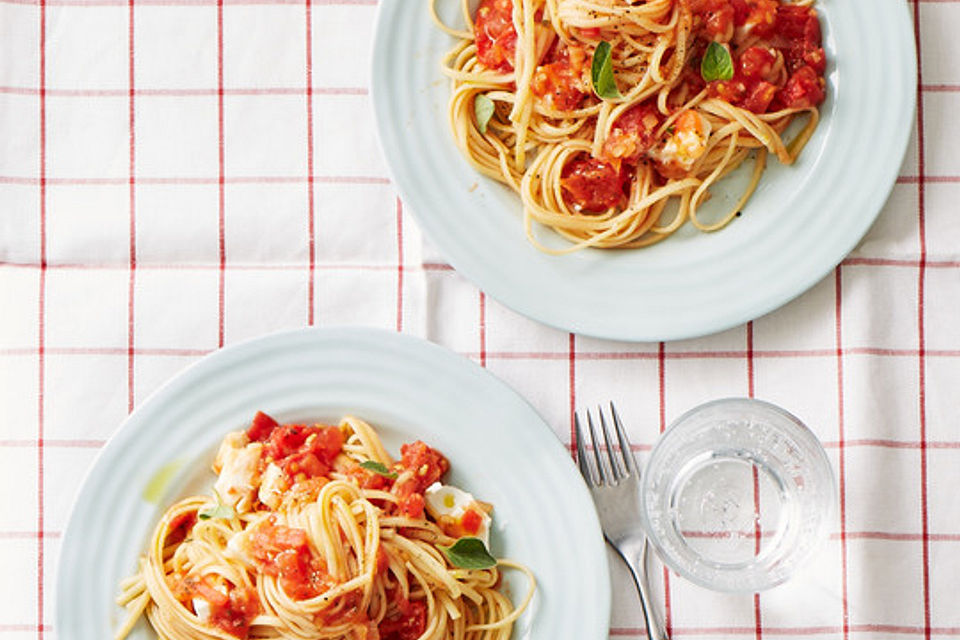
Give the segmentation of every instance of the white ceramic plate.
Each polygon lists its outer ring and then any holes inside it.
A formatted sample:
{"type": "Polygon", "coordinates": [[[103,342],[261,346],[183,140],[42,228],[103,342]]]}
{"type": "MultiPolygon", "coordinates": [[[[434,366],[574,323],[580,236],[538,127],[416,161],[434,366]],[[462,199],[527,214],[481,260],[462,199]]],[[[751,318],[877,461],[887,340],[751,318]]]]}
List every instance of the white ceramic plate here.
{"type": "MultiPolygon", "coordinates": [[[[612,339],[652,341],[693,337],[723,330],[763,315],[799,295],[829,273],[864,236],[890,193],[907,145],[915,107],[916,61],[912,23],[905,0],[817,0],[829,62],[827,72],[828,94],[819,128],[795,165],[782,168],[774,158],[740,219],[718,233],[701,234],[688,227],[653,248],[629,251],[590,250],[560,257],[540,253],[525,238],[519,197],[505,187],[476,173],[462,158],[448,129],[446,113],[449,85],[440,72],[440,58],[454,41],[432,24],[425,0],[380,0],[375,37],[372,80],[374,109],[381,143],[397,186],[419,222],[453,266],[494,298],[525,315],[565,330],[612,339]]],[[[713,190],[712,206],[735,202],[735,176],[713,190]]],[[[436,0],[446,23],[459,26],[458,0],[436,0]]]]}
{"type": "MultiPolygon", "coordinates": [[[[111,637],[126,613],[114,604],[119,580],[132,572],[162,511],[201,476],[210,486],[214,477],[207,473],[215,447],[227,431],[244,428],[257,410],[264,410],[282,421],[335,420],[348,411],[371,422],[379,430],[389,450],[397,456],[400,443],[420,439],[440,449],[451,460],[451,481],[495,505],[491,550],[495,555],[514,559],[530,567],[540,582],[534,602],[515,627],[515,640],[606,639],[609,622],[610,587],[603,541],[591,499],[567,451],[534,410],[517,394],[479,366],[428,342],[392,333],[354,329],[309,329],[265,337],[221,350],[183,372],[136,410],[104,448],[81,489],[64,536],[57,580],[56,627],[60,640],[100,640],[111,637]],[[172,466],[180,468],[157,503],[146,502],[142,492],[159,470],[172,466]]],[[[514,600],[525,593],[525,577],[513,574],[508,581],[514,600]]],[[[133,638],[156,638],[142,621],[133,638]]]]}

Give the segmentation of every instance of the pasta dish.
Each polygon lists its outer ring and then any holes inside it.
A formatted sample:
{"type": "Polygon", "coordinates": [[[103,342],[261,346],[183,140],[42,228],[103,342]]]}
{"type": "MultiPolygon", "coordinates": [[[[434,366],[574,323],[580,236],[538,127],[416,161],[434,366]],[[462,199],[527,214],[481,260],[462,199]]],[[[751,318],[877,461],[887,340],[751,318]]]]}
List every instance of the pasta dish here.
{"type": "Polygon", "coordinates": [[[818,107],[825,98],[825,58],[818,15],[811,0],[481,0],[473,12],[469,0],[461,0],[465,29],[452,28],[439,19],[435,0],[429,0],[434,21],[458,40],[442,64],[453,85],[448,112],[454,138],[462,153],[479,172],[509,186],[521,196],[527,235],[537,247],[556,254],[585,248],[644,247],[664,239],[688,222],[704,232],[721,229],[738,216],[760,181],[769,153],[782,164],[792,164],[818,125],[818,107]],[[710,196],[710,188],[752,156],[754,162],[749,182],[737,201],[719,214],[697,212],[710,196]],[[564,249],[546,248],[534,235],[534,222],[547,226],[572,242],[564,249]],[[783,139],[789,125],[801,115],[806,122],[789,143],[783,139]]]}
{"type": "Polygon", "coordinates": [[[247,430],[229,433],[222,442],[212,468],[218,475],[211,495],[189,497],[168,508],[154,531],[136,573],[122,582],[118,602],[130,612],[116,638],[125,638],[142,616],[165,639],[221,639],[272,638],[368,640],[508,640],[514,622],[533,597],[534,577],[524,566],[489,555],[492,506],[442,481],[450,465],[441,453],[420,441],[402,445],[400,461],[391,459],[372,426],[355,417],[345,416],[338,425],[282,424],[259,412],[247,430]],[[500,589],[503,567],[521,570],[529,579],[531,587],[517,608],[500,589]]]}

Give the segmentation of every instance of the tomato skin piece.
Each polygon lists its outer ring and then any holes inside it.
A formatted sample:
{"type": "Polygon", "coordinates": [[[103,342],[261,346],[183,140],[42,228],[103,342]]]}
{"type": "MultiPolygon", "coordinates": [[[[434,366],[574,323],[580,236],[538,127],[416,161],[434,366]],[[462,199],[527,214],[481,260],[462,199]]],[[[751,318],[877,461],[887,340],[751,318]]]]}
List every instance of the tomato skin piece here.
{"type": "Polygon", "coordinates": [[[475,13],[474,30],[478,61],[490,70],[508,72],[513,70],[517,38],[517,34],[513,24],[513,0],[482,0],[475,13]]]}
{"type": "Polygon", "coordinates": [[[562,172],[561,185],[565,202],[577,212],[588,213],[602,213],[611,208],[622,205],[626,198],[624,190],[629,178],[623,166],[618,168],[615,164],[587,156],[579,158],[568,164],[562,172]]]}
{"type": "Polygon", "coordinates": [[[251,441],[257,441],[261,442],[267,440],[273,431],[278,426],[278,422],[270,416],[260,411],[258,411],[254,417],[246,433],[251,441]]]}

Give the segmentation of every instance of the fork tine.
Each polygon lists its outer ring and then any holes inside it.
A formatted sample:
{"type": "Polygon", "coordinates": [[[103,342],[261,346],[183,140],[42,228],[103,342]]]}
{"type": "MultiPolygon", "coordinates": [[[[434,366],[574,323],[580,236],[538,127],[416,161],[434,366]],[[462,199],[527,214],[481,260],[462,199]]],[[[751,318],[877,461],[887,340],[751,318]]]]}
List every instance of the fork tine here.
{"type": "Polygon", "coordinates": [[[621,456],[626,468],[627,475],[640,473],[627,435],[613,402],[611,400],[610,408],[621,449],[621,456]]]}
{"type": "Polygon", "coordinates": [[[607,421],[602,406],[598,406],[598,411],[603,439],[613,477],[618,482],[626,476],[627,472],[623,465],[623,459],[618,463],[617,457],[614,454],[614,449],[607,425],[607,421]]]}
{"type": "Polygon", "coordinates": [[[587,421],[593,447],[594,458],[599,476],[601,484],[609,484],[613,479],[612,475],[608,472],[603,462],[599,452],[599,442],[594,425],[591,412],[587,409],[587,421]]]}
{"type": "Polygon", "coordinates": [[[596,482],[590,467],[583,442],[584,438],[580,422],[579,415],[574,413],[574,422],[576,441],[577,460],[580,472],[588,486],[594,486],[596,482]]]}

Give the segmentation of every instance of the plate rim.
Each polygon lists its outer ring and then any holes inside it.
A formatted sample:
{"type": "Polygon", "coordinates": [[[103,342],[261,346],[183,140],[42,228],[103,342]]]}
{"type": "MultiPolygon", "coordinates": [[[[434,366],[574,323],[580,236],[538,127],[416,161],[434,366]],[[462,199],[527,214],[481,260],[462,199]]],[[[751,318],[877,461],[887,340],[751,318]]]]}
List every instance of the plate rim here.
{"type": "MultiPolygon", "coordinates": [[[[903,118],[889,146],[893,151],[884,155],[884,164],[867,177],[871,187],[862,189],[857,204],[868,213],[857,216],[857,223],[844,235],[845,241],[804,271],[804,276],[746,306],[722,313],[710,321],[703,321],[702,305],[695,317],[643,323],[627,316],[617,324],[581,314],[575,318],[535,303],[536,292],[500,281],[471,256],[458,252],[448,230],[451,225],[441,224],[439,216],[422,213],[432,206],[431,199],[420,192],[407,180],[399,152],[390,143],[384,131],[397,120],[389,118],[390,95],[380,84],[381,68],[389,69],[384,60],[384,34],[390,27],[385,18],[388,8],[407,4],[406,11],[415,3],[405,3],[400,0],[382,0],[377,4],[372,47],[370,86],[371,107],[374,113],[376,137],[391,179],[419,225],[452,267],[485,293],[519,314],[548,326],[587,337],[634,342],[658,342],[702,337],[719,333],[765,316],[804,294],[825,278],[856,248],[876,222],[895,186],[898,173],[908,150],[917,111],[917,55],[913,24],[907,3],[896,0],[885,0],[879,5],[885,18],[893,20],[899,46],[903,47],[906,58],[898,68],[903,73],[895,76],[897,90],[887,90],[885,94],[895,99],[903,118]]],[[[446,82],[437,59],[437,71],[431,80],[446,82]]],[[[494,182],[470,167],[478,182],[494,182]]],[[[618,253],[618,251],[588,249],[580,253],[618,253]]],[[[449,131],[444,127],[447,138],[441,143],[454,147],[449,131]]],[[[818,6],[837,4],[832,0],[818,0],[818,6]]],[[[517,214],[515,229],[522,232],[522,222],[517,214]]],[[[824,151],[830,151],[828,138],[824,143],[824,151]]],[[[563,291],[550,291],[554,298],[563,291]]],[[[417,8],[427,15],[426,10],[418,4],[417,8]]],[[[517,213],[521,204],[517,198],[517,213]]],[[[531,284],[542,286],[542,281],[531,284]]]]}
{"type": "MultiPolygon", "coordinates": [[[[200,358],[169,378],[149,395],[121,422],[85,470],[77,493],[71,503],[56,562],[53,589],[54,628],[65,637],[84,637],[72,629],[64,617],[78,605],[68,604],[76,594],[76,572],[68,569],[76,553],[94,550],[96,545],[82,538],[84,526],[81,509],[91,498],[92,483],[103,474],[105,465],[124,452],[124,444],[140,428],[156,430],[163,425],[148,426],[151,413],[175,399],[196,378],[203,378],[233,357],[256,355],[257,348],[278,347],[291,340],[317,340],[336,345],[340,339],[361,341],[351,347],[364,346],[378,350],[394,347],[405,353],[412,352],[422,355],[426,362],[441,362],[481,381],[484,388],[497,390],[501,398],[508,399],[524,412],[531,423],[527,433],[545,447],[543,451],[555,461],[555,470],[569,478],[568,488],[578,494],[580,506],[589,505],[589,511],[579,510],[574,514],[582,527],[593,532],[583,540],[592,540],[592,549],[579,548],[581,553],[591,552],[597,567],[593,577],[599,580],[599,591],[591,592],[599,624],[595,630],[597,640],[606,637],[612,603],[610,571],[599,522],[589,494],[559,437],[528,400],[490,370],[439,344],[413,335],[379,328],[352,326],[308,327],[274,332],[242,340],[220,348],[200,358]]],[[[142,500],[138,486],[127,491],[134,503],[142,500]]],[[[117,621],[109,620],[106,625],[115,630],[117,621]]]]}

